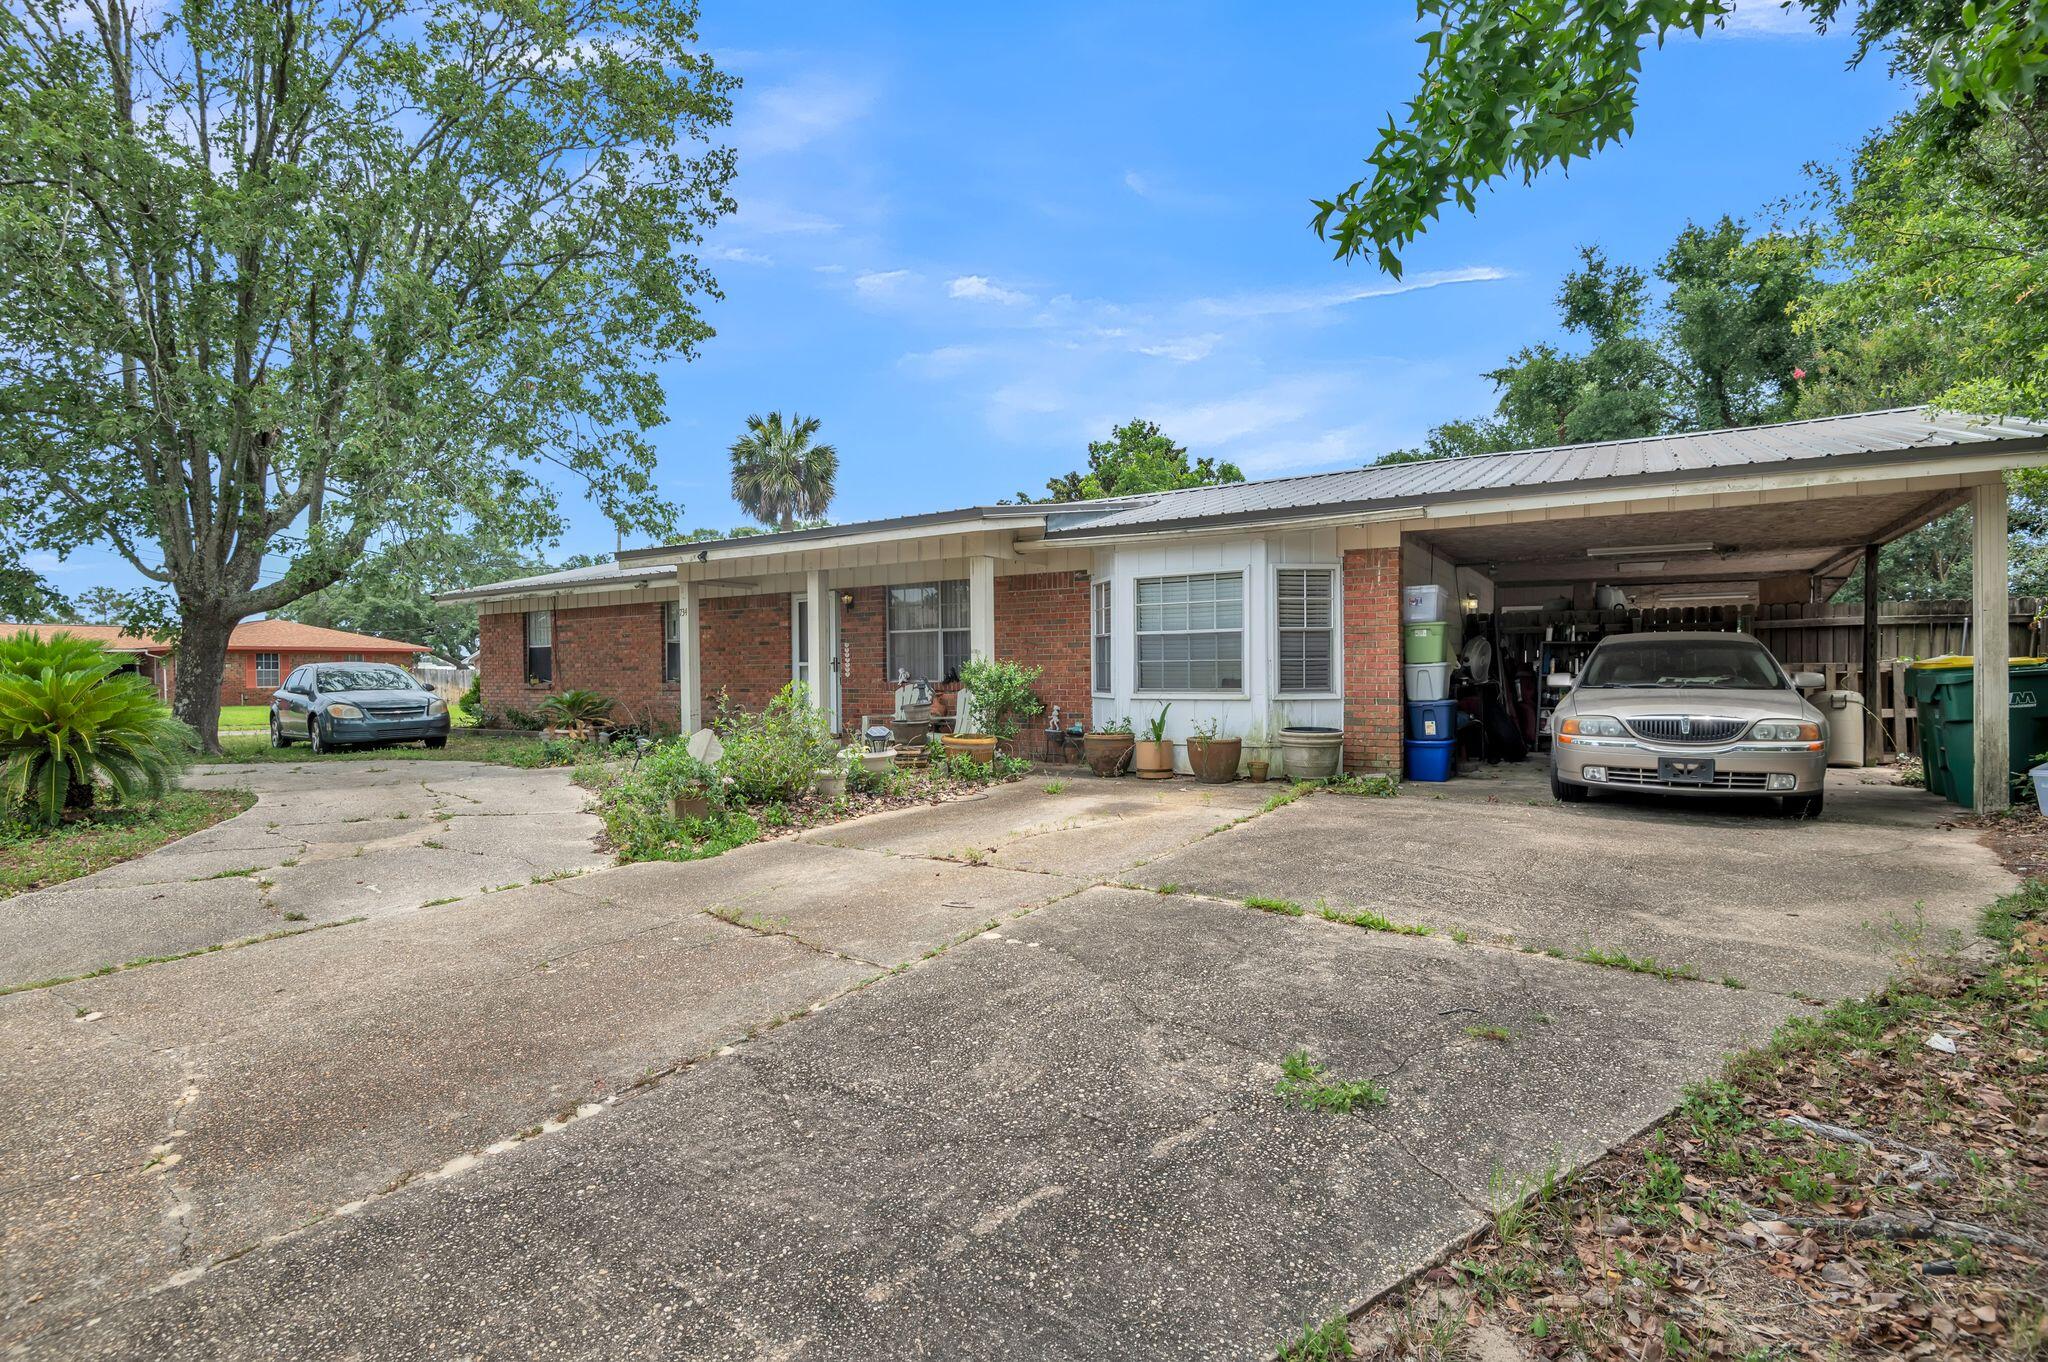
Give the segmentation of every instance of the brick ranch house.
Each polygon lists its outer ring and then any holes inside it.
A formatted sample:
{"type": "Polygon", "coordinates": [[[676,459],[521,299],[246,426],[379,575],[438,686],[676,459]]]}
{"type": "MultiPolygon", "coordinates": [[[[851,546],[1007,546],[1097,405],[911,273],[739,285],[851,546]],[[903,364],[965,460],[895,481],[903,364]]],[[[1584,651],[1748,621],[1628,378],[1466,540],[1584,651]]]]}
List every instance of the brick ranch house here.
{"type": "MultiPolygon", "coordinates": [[[[320,662],[373,661],[411,668],[428,649],[423,646],[276,618],[242,622],[231,632],[220,692],[220,705],[265,704],[282,677],[301,665],[320,662]]],[[[175,644],[164,639],[126,634],[116,626],[55,623],[0,624],[0,636],[25,629],[36,633],[61,631],[100,642],[108,651],[129,655],[131,668],[151,680],[160,696],[169,699],[175,687],[175,644]]]]}
{"type": "Polygon", "coordinates": [[[1966,502],[1976,508],[1980,579],[2004,583],[2005,471],[2043,462],[2048,426],[1907,409],[1765,426],[1357,469],[1087,502],[981,507],[622,553],[615,562],[446,594],[480,609],[482,695],[486,713],[531,712],[548,693],[579,686],[614,697],[621,719],[663,729],[695,729],[721,701],[756,708],[825,659],[813,696],[843,734],[890,712],[899,671],[944,684],[964,658],[987,654],[1043,667],[1040,696],[1068,719],[1148,721],[1164,704],[1176,743],[1211,720],[1279,769],[1278,729],[1297,725],[1342,728],[1347,770],[1399,771],[1405,720],[1400,596],[1404,585],[1439,583],[1453,598],[1450,645],[1459,645],[1460,616],[1570,599],[1590,609],[1596,585],[1616,585],[1659,601],[1827,599],[1877,547],[1966,502]]]}

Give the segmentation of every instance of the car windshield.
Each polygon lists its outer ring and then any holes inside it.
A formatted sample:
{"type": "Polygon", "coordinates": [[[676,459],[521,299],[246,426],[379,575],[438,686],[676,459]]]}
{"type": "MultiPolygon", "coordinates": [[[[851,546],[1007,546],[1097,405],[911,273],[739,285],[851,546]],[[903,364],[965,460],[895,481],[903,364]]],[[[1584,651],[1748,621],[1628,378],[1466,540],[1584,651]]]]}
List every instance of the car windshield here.
{"type": "Polygon", "coordinates": [[[1731,637],[1726,639],[1645,640],[1603,645],[1594,650],[1578,683],[1581,688],[1780,689],[1785,684],[1781,670],[1769,652],[1756,642],[1731,637]]]}
{"type": "Polygon", "coordinates": [[[387,666],[321,668],[316,674],[316,687],[321,692],[367,691],[400,689],[405,690],[418,689],[417,683],[406,673],[396,668],[387,666]]]}

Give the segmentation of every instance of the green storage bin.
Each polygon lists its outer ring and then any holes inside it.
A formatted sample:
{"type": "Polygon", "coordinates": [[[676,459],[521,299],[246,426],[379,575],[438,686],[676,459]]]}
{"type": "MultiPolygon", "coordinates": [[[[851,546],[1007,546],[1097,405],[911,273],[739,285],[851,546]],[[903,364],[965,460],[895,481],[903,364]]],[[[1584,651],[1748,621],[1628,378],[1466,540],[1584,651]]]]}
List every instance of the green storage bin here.
{"type": "Polygon", "coordinates": [[[1447,622],[1441,621],[1408,623],[1403,625],[1404,645],[1404,663],[1408,665],[1425,665],[1446,662],[1446,638],[1447,622]]]}
{"type": "MultiPolygon", "coordinates": [[[[1916,666],[1908,670],[1908,688],[1918,711],[1920,730],[1919,748],[1930,791],[1964,807],[1974,807],[1974,669],[1967,666],[1916,666]]],[[[2028,658],[2010,666],[2009,711],[2010,774],[2022,778],[2048,749],[2048,663],[2028,658]]]]}

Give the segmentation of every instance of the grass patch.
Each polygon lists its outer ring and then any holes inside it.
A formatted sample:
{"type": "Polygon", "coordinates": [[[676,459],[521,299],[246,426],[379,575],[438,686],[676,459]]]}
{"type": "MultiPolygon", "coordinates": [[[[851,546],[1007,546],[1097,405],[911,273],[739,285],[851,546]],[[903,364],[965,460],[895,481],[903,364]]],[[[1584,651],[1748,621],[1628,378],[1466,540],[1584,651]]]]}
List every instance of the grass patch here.
{"type": "Polygon", "coordinates": [[[1348,1334],[1345,1319],[1340,1316],[1316,1326],[1305,1327],[1299,1337],[1282,1345],[1277,1354],[1279,1362],[1330,1362],[1355,1356],[1348,1334]]]}
{"type": "Polygon", "coordinates": [[[1066,781],[1056,780],[1048,782],[1041,787],[1044,794],[1056,796],[1064,792],[1068,787],[1066,781]]]}
{"type": "Polygon", "coordinates": [[[259,873],[264,867],[249,867],[223,870],[207,876],[197,877],[201,880],[220,880],[234,878],[244,878],[253,876],[259,873]]]}
{"type": "Polygon", "coordinates": [[[1321,918],[1331,922],[1381,932],[1422,937],[1431,936],[1435,930],[1427,925],[1399,923],[1371,910],[1360,910],[1347,913],[1325,907],[1320,910],[1321,918]]]}
{"type": "Polygon", "coordinates": [[[218,725],[219,731],[238,730],[267,730],[270,711],[265,705],[231,705],[220,707],[218,725]]]}
{"type": "Polygon", "coordinates": [[[1246,907],[1262,912],[1291,917],[1303,917],[1305,911],[1300,904],[1290,900],[1263,896],[1249,896],[1242,901],[1246,907]]]}
{"type": "Polygon", "coordinates": [[[54,830],[0,823],[0,898],[64,882],[130,859],[225,820],[249,808],[255,800],[247,791],[177,791],[134,807],[99,810],[61,824],[54,830]]]}
{"type": "Polygon", "coordinates": [[[1386,1090],[1370,1080],[1333,1080],[1325,1067],[1316,1063],[1305,1049],[1297,1049],[1282,1059],[1283,1077],[1275,1084],[1275,1093],[1287,1104],[1301,1109],[1342,1114],[1386,1104],[1388,1097],[1386,1090]]]}
{"type": "Polygon", "coordinates": [[[1701,979],[1699,972],[1690,965],[1664,965],[1650,957],[1636,958],[1621,952],[1611,952],[1589,947],[1571,958],[1581,962],[1601,967],[1654,976],[1669,981],[1685,980],[1694,981],[1701,979]]]}
{"type": "Polygon", "coordinates": [[[1512,1033],[1507,1027],[1495,1024],[1476,1024],[1463,1027],[1465,1035],[1475,1038],[1499,1042],[1508,1042],[1512,1040],[1512,1033]]]}
{"type": "Polygon", "coordinates": [[[1321,787],[1334,793],[1361,797],[1388,798],[1396,797],[1398,793],[1398,781],[1390,775],[1380,774],[1348,775],[1344,774],[1327,778],[1321,787]]]}
{"type": "Polygon", "coordinates": [[[401,745],[346,747],[316,757],[303,741],[283,750],[270,747],[267,734],[222,734],[222,756],[200,755],[198,764],[307,764],[337,761],[473,761],[532,769],[574,765],[586,753],[596,750],[590,745],[536,735],[482,733],[454,730],[445,748],[428,749],[415,743],[401,745]]]}

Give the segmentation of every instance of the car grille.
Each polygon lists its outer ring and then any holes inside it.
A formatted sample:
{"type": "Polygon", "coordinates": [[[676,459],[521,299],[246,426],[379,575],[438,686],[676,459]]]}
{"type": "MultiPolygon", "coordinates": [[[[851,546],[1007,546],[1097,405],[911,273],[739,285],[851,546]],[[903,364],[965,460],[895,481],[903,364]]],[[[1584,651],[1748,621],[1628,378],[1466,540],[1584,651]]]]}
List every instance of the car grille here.
{"type": "Polygon", "coordinates": [[[425,713],[425,706],[417,704],[365,705],[365,712],[370,717],[380,719],[405,719],[422,717],[425,713]]]}
{"type": "Polygon", "coordinates": [[[1625,717],[1623,722],[1632,734],[1641,740],[1669,744],[1712,744],[1730,741],[1746,730],[1749,725],[1749,720],[1721,717],[1672,716],[1668,717],[1625,717]]]}
{"type": "MultiPolygon", "coordinates": [[[[1607,784],[1614,785],[1679,789],[1702,789],[1710,787],[1696,782],[1672,783],[1661,780],[1656,769],[1608,767],[1607,784]]],[[[1738,772],[1716,771],[1710,788],[1724,790],[1765,790],[1767,786],[1767,772],[1738,772]]]]}

